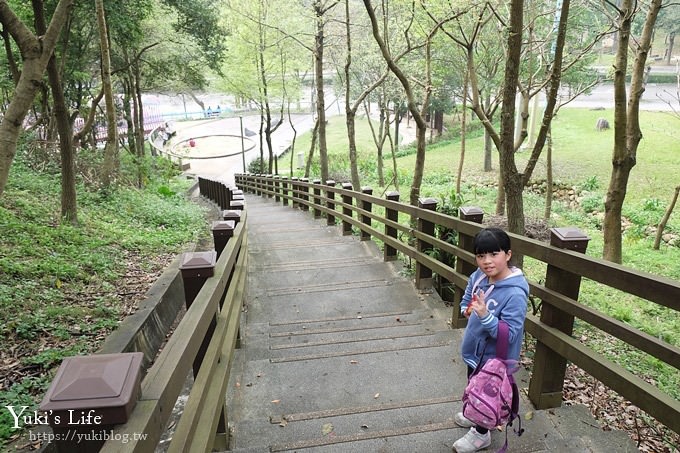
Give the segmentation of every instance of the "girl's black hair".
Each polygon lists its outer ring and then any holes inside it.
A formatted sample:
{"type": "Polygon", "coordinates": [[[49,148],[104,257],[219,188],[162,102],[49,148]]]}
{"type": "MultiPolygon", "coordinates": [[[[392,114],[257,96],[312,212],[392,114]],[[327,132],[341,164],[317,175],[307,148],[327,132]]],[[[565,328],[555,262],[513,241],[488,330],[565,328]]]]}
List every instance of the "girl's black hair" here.
{"type": "Polygon", "coordinates": [[[473,244],[474,254],[483,254],[492,252],[503,251],[507,253],[511,248],[510,238],[506,232],[499,228],[490,227],[483,229],[475,236],[473,244]]]}

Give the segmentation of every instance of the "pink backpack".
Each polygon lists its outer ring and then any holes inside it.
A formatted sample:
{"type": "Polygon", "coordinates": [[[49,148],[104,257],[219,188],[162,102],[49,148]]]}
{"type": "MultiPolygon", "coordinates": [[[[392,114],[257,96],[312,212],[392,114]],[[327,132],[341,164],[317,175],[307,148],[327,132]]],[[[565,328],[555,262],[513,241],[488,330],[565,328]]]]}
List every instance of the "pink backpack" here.
{"type": "MultiPolygon", "coordinates": [[[[507,360],[508,338],[508,326],[506,322],[501,320],[498,325],[497,346],[497,356],[488,360],[483,366],[478,365],[471,376],[463,396],[463,416],[479,426],[489,429],[494,429],[499,426],[512,425],[514,419],[518,418],[519,402],[519,391],[512,375],[516,364],[507,360]]],[[[521,435],[522,432],[520,418],[520,426],[516,434],[521,435]]],[[[506,445],[499,451],[504,451],[507,446],[507,429],[506,431],[506,445]]]]}

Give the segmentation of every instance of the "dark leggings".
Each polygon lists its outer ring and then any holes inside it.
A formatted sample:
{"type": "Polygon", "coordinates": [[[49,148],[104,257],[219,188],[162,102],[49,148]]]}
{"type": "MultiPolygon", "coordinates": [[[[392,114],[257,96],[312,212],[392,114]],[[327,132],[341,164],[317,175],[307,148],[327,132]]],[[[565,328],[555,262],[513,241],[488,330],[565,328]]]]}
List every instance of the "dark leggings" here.
{"type": "MultiPolygon", "coordinates": [[[[480,434],[486,434],[489,430],[485,428],[479,426],[475,426],[476,431],[480,434]]],[[[469,366],[467,368],[467,375],[468,379],[470,378],[473,373],[474,373],[475,369],[469,366]]]]}

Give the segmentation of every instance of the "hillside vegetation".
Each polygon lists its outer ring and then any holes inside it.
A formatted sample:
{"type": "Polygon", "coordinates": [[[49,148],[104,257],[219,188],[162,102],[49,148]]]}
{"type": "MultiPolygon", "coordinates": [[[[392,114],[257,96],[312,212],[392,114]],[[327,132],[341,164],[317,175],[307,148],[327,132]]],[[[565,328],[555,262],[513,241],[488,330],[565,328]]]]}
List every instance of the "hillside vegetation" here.
{"type": "MultiPolygon", "coordinates": [[[[33,411],[46,389],[53,374],[63,357],[94,352],[122,319],[134,311],[150,286],[174,257],[208,231],[201,206],[188,199],[185,194],[194,181],[179,177],[165,161],[149,162],[148,185],[142,190],[127,184],[125,155],[121,180],[126,183],[107,193],[86,183],[87,168],[81,168],[81,182],[78,187],[79,227],[60,223],[60,186],[57,163],[51,158],[38,157],[25,145],[12,168],[8,187],[0,200],[0,401],[3,405],[28,405],[33,411]]],[[[0,412],[0,441],[16,440],[23,432],[12,429],[14,423],[7,410],[0,412]]],[[[81,151],[82,163],[88,159],[87,151],[81,151]]]]}

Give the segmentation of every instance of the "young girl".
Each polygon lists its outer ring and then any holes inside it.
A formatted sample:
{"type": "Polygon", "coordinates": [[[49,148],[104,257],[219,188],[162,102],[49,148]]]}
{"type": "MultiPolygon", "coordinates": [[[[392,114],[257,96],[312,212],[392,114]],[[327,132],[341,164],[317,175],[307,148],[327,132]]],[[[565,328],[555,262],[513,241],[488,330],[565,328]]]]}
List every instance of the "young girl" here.
{"type": "MultiPolygon", "coordinates": [[[[496,356],[496,339],[499,319],[505,320],[509,328],[508,360],[518,360],[523,338],[523,328],[526,315],[529,290],[527,282],[521,270],[511,265],[510,260],[512,255],[509,236],[503,230],[496,228],[485,228],[476,235],[473,245],[478,269],[471,275],[461,302],[461,311],[468,319],[462,343],[462,357],[467,366],[468,378],[480,362],[484,364],[488,359],[496,356]]],[[[460,412],[455,415],[455,421],[459,426],[470,429],[465,435],[454,443],[453,448],[458,453],[474,452],[487,448],[491,442],[489,430],[476,426],[460,412]]]]}

